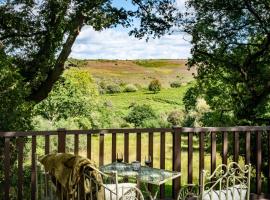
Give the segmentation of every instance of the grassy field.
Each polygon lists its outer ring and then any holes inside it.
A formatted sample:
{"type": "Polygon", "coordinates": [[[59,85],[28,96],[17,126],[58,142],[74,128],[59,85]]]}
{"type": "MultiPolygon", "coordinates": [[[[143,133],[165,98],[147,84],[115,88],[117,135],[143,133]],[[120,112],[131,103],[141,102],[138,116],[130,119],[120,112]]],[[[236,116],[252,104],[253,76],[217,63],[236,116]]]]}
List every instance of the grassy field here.
{"type": "Polygon", "coordinates": [[[178,60],[70,60],[73,64],[73,65],[81,67],[90,71],[93,76],[98,80],[102,79],[109,80],[115,82],[122,82],[135,84],[139,84],[143,87],[147,87],[150,81],[155,78],[160,80],[164,88],[168,88],[171,82],[176,81],[180,81],[186,83],[193,80],[192,73],[195,73],[195,69],[187,70],[186,60],[178,60]]]}
{"type": "Polygon", "coordinates": [[[107,94],[101,96],[102,100],[108,102],[112,103],[112,107],[115,112],[120,115],[126,115],[129,110],[129,106],[133,103],[140,104],[148,104],[152,106],[154,110],[158,113],[164,113],[183,108],[183,102],[182,100],[186,91],[190,86],[190,84],[186,85],[179,88],[172,88],[162,89],[160,92],[155,94],[146,90],[140,90],[136,92],[130,93],[107,94]]]}

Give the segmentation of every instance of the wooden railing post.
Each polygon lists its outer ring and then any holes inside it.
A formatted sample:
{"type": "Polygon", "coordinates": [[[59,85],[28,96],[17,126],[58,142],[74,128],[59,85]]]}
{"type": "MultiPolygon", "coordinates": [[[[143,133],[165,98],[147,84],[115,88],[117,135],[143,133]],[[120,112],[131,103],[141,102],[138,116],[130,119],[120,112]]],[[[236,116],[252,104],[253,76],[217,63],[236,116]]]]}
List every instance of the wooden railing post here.
{"type": "Polygon", "coordinates": [[[141,161],[141,133],[139,132],[137,132],[136,137],[136,159],[137,161],[141,161]]]}
{"type": "Polygon", "coordinates": [[[212,132],[210,133],[211,135],[211,174],[213,173],[216,168],[216,132],[212,132]]]}
{"type": "Polygon", "coordinates": [[[124,134],[124,161],[128,163],[129,161],[129,133],[127,132],[125,133],[124,134]]]}
{"type": "Polygon", "coordinates": [[[115,131],[113,134],[112,132],[112,155],[111,153],[112,157],[112,162],[115,162],[116,160],[116,149],[117,139],[115,131]]]}
{"type": "Polygon", "coordinates": [[[4,200],[9,200],[10,198],[9,199],[10,185],[10,138],[4,138],[4,168],[5,185],[4,186],[5,190],[4,188],[5,193],[4,196],[4,200]]]}
{"type": "Polygon", "coordinates": [[[188,167],[187,165],[188,169],[188,184],[192,184],[193,174],[193,133],[191,132],[189,133],[188,134],[188,167]]]}
{"type": "Polygon", "coordinates": [[[261,194],[261,190],[262,188],[261,189],[262,183],[261,178],[262,162],[262,145],[261,136],[262,132],[258,131],[256,133],[256,192],[259,196],[261,194]]]}
{"type": "Polygon", "coordinates": [[[37,198],[37,170],[36,151],[37,141],[36,136],[32,136],[32,154],[31,158],[32,156],[31,167],[31,200],[36,200],[37,198]]]}
{"type": "Polygon", "coordinates": [[[99,166],[105,165],[104,164],[104,141],[105,131],[101,131],[99,135],[99,166]]]}
{"type": "Polygon", "coordinates": [[[23,158],[24,142],[24,138],[22,137],[18,137],[17,140],[18,157],[18,181],[17,185],[18,189],[17,196],[18,199],[23,199],[23,158]]]}
{"type": "MultiPolygon", "coordinates": [[[[165,132],[161,132],[160,135],[160,169],[165,169],[165,161],[166,157],[165,153],[166,151],[165,147],[166,141],[166,134],[165,132]]],[[[165,184],[162,184],[160,187],[160,199],[163,199],[165,196],[165,184]]]]}
{"type": "MultiPolygon", "coordinates": [[[[181,172],[181,137],[182,127],[173,127],[173,170],[176,171],[181,172]]],[[[181,183],[181,178],[177,178],[173,180],[173,198],[175,199],[180,189],[181,183]]]]}
{"type": "Polygon", "coordinates": [[[87,158],[91,159],[92,144],[92,139],[90,138],[92,138],[91,134],[87,134],[87,158]]]}
{"type": "Polygon", "coordinates": [[[205,143],[204,145],[205,134],[204,132],[200,132],[199,135],[199,183],[201,186],[202,182],[202,170],[204,170],[204,153],[205,143]]]}
{"type": "Polygon", "coordinates": [[[62,129],[58,129],[58,152],[61,153],[65,153],[66,145],[66,129],[60,128],[62,129]]]}

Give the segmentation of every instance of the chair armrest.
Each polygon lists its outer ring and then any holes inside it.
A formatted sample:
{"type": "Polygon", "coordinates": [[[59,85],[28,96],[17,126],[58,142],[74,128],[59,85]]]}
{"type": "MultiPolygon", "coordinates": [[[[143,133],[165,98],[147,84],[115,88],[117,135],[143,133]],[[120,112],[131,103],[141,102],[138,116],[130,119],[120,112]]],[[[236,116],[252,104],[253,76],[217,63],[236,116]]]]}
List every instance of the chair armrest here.
{"type": "Polygon", "coordinates": [[[200,191],[199,189],[199,185],[189,184],[186,185],[181,187],[181,188],[178,194],[177,199],[178,200],[197,199],[198,199],[200,194],[199,191],[200,191]]]}
{"type": "Polygon", "coordinates": [[[144,200],[143,194],[142,193],[139,188],[136,187],[136,185],[128,184],[126,186],[124,185],[120,186],[122,187],[123,194],[124,195],[120,194],[121,198],[119,199],[129,199],[140,200],[144,200]]]}

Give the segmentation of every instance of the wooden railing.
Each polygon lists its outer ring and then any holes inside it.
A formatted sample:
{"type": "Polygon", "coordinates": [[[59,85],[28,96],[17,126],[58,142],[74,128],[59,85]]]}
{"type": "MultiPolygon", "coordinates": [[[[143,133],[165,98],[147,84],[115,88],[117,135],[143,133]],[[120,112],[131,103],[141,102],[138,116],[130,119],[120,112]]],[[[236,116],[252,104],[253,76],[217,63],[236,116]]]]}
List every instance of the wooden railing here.
{"type": "MultiPolygon", "coordinates": [[[[270,193],[270,135],[270,126],[260,127],[214,127],[192,128],[179,127],[167,128],[112,129],[92,130],[70,130],[60,129],[56,131],[0,132],[0,139],[4,141],[4,159],[3,163],[4,175],[4,187],[1,192],[6,200],[10,199],[11,179],[11,174],[10,170],[11,164],[11,157],[12,153],[10,151],[11,145],[15,145],[17,150],[17,164],[18,169],[17,176],[17,199],[24,199],[24,188],[27,187],[23,185],[24,169],[24,154],[25,138],[31,138],[31,182],[30,186],[31,194],[31,199],[37,199],[36,194],[37,190],[36,163],[37,137],[44,137],[44,154],[50,153],[51,145],[51,137],[54,136],[58,137],[58,145],[57,152],[66,152],[66,137],[69,135],[74,135],[74,154],[79,155],[79,151],[80,135],[86,135],[86,155],[90,160],[92,157],[92,139],[93,135],[99,135],[99,154],[97,162],[102,166],[104,163],[104,157],[105,135],[111,134],[111,161],[116,161],[117,139],[118,134],[122,134],[124,139],[124,162],[130,162],[130,151],[129,147],[131,134],[136,134],[136,159],[141,162],[142,153],[150,155],[153,159],[154,155],[159,154],[160,158],[159,168],[166,169],[165,160],[167,155],[165,149],[166,138],[169,133],[171,138],[172,153],[171,158],[172,170],[181,172],[182,167],[187,166],[187,177],[183,177],[173,180],[172,193],[171,197],[175,197],[181,186],[181,179],[187,178],[187,183],[194,183],[193,174],[201,172],[205,167],[205,153],[210,154],[211,169],[212,173],[216,168],[218,151],[217,150],[217,141],[222,142],[221,153],[222,163],[227,164],[228,160],[228,152],[231,148],[233,156],[233,161],[239,162],[240,156],[244,158],[245,163],[250,163],[251,159],[255,159],[256,181],[256,188],[255,193],[261,196],[262,192],[262,134],[265,134],[267,141],[263,141],[267,148],[267,158],[263,158],[268,164],[268,177],[267,192],[270,193]],[[188,163],[182,163],[181,156],[182,150],[181,139],[187,136],[187,145],[188,163]],[[199,150],[199,163],[193,163],[194,147],[194,137],[198,138],[199,150]],[[160,148],[160,152],[156,152],[154,148],[154,134],[159,134],[160,148]],[[148,142],[147,153],[142,145],[142,135],[147,134],[148,142]],[[255,144],[255,152],[256,158],[252,158],[251,149],[251,144],[255,144]],[[240,152],[240,144],[242,144],[244,140],[244,154],[240,152]],[[206,152],[206,139],[209,139],[210,148],[206,152]],[[194,165],[198,165],[198,171],[194,173],[193,169],[194,165]],[[251,138],[255,138],[255,141],[251,141],[251,138]]],[[[160,186],[160,198],[165,198],[165,186],[160,186]]]]}

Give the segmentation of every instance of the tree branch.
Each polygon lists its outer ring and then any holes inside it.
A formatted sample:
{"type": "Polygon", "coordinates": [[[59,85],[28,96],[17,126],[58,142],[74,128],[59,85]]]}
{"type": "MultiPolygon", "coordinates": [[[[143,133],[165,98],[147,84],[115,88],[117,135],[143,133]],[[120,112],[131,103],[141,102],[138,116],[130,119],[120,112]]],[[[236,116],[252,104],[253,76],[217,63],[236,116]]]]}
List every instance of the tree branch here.
{"type": "Polygon", "coordinates": [[[84,18],[81,14],[75,21],[74,29],[73,30],[68,37],[63,47],[61,52],[58,57],[52,70],[50,70],[46,79],[37,89],[35,89],[29,97],[29,99],[34,101],[37,103],[41,101],[47,97],[50,91],[51,91],[54,84],[59,78],[63,72],[64,70],[64,65],[66,60],[70,54],[71,53],[71,49],[84,23],[84,18]]]}

